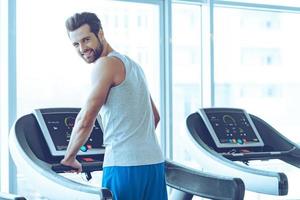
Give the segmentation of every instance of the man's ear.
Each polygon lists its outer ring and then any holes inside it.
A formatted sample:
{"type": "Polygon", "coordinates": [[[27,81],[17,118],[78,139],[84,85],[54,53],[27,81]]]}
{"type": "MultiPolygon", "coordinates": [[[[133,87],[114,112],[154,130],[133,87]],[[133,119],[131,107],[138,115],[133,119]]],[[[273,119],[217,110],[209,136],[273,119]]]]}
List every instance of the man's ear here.
{"type": "Polygon", "coordinates": [[[104,33],[102,29],[100,29],[98,33],[98,37],[102,43],[103,39],[104,41],[104,33]]]}

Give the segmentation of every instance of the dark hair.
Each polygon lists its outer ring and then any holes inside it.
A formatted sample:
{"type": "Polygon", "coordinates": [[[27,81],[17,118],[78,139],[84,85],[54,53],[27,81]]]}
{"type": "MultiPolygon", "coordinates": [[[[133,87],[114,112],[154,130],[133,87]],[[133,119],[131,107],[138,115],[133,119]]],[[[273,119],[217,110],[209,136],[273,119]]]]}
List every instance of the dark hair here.
{"type": "Polygon", "coordinates": [[[98,18],[96,14],[87,12],[84,12],[80,13],[76,13],[72,16],[67,19],[65,23],[68,33],[77,29],[83,25],[85,24],[89,25],[90,29],[90,31],[97,35],[100,29],[102,30],[102,27],[100,19],[98,18]]]}

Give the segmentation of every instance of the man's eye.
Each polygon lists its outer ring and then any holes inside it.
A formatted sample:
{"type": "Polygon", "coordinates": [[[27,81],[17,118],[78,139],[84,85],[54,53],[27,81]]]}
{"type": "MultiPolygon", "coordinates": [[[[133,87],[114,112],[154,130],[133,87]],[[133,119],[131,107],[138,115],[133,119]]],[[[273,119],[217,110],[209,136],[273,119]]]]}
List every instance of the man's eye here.
{"type": "Polygon", "coordinates": [[[79,45],[78,43],[74,43],[73,45],[76,49],[79,45]]]}

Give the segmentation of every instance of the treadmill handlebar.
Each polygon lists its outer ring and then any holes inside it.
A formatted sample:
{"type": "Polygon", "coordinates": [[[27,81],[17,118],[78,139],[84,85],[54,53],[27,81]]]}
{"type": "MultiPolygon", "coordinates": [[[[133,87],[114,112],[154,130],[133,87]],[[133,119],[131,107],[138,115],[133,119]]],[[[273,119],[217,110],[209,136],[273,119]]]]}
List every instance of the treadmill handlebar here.
{"type": "MultiPolygon", "coordinates": [[[[102,170],[102,162],[90,162],[88,163],[82,163],[82,173],[85,173],[86,177],[86,178],[88,181],[92,178],[91,173],[93,171],[98,171],[102,170]]],[[[76,170],[76,168],[75,168],[61,164],[53,164],[51,167],[52,170],[57,173],[65,173],[74,170],[76,170]]],[[[100,199],[101,200],[113,200],[113,195],[111,191],[109,189],[105,188],[101,188],[100,199]]]]}
{"type": "MultiPolygon", "coordinates": [[[[100,171],[102,170],[102,166],[103,162],[98,161],[96,162],[85,162],[81,163],[82,165],[82,172],[85,173],[89,173],[95,171],[100,171]]],[[[54,164],[52,164],[51,167],[52,170],[57,173],[64,173],[69,171],[76,170],[75,168],[58,163],[54,164]]]]}
{"type": "Polygon", "coordinates": [[[68,166],[61,164],[55,164],[51,166],[51,169],[57,173],[63,173],[74,170],[78,170],[77,169],[70,166],[68,166]]]}

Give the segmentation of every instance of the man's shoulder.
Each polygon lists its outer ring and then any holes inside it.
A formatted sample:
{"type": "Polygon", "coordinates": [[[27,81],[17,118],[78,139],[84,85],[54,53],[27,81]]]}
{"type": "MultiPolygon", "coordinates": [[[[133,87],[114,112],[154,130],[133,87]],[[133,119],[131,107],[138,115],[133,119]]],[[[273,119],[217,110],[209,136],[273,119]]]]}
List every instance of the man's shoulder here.
{"type": "Polygon", "coordinates": [[[108,68],[110,69],[114,69],[112,68],[118,67],[122,65],[122,62],[119,61],[119,59],[112,57],[105,56],[100,58],[94,63],[95,67],[95,68],[102,69],[108,68]]]}
{"type": "Polygon", "coordinates": [[[99,76],[96,74],[101,74],[107,76],[105,77],[110,77],[115,80],[115,79],[119,77],[123,77],[124,69],[124,65],[121,60],[120,60],[117,58],[109,56],[104,56],[100,58],[93,64],[95,64],[94,68],[91,73],[97,76],[99,76]]]}
{"type": "Polygon", "coordinates": [[[95,64],[98,65],[108,65],[113,63],[114,62],[114,58],[109,56],[102,56],[104,57],[100,57],[100,58],[96,60],[95,64]]]}

